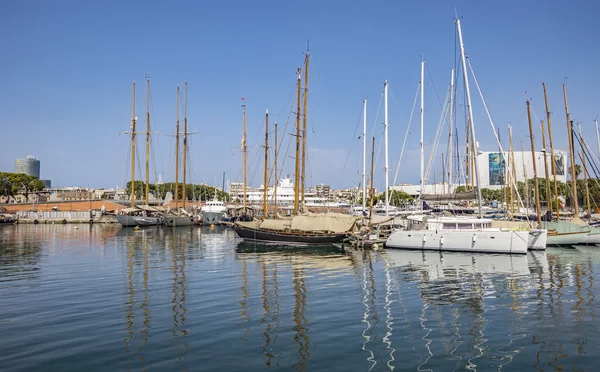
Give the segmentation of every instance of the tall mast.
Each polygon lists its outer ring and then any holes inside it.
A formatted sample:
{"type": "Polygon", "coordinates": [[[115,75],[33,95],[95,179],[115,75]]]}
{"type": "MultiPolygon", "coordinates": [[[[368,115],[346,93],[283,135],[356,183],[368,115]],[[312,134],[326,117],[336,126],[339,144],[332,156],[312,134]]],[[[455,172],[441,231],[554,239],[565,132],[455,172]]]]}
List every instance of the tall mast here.
{"type": "Polygon", "coordinates": [[[369,188],[370,196],[370,201],[369,220],[371,224],[372,218],[373,205],[374,189],[373,185],[374,179],[374,153],[375,141],[375,137],[373,137],[372,140],[372,145],[371,166],[371,176],[369,188]]]}
{"type": "Polygon", "coordinates": [[[600,133],[598,125],[598,120],[596,119],[594,120],[595,124],[597,140],[598,149],[599,153],[598,153],[600,157],[600,133]]]}
{"type": "Polygon", "coordinates": [[[530,135],[531,148],[533,168],[535,185],[535,191],[536,211],[538,227],[541,226],[541,213],[539,193],[539,188],[537,172],[537,167],[535,155],[535,144],[532,125],[530,109],[530,103],[528,99],[526,102],[528,119],[530,135]]]}
{"type": "Polygon", "coordinates": [[[275,144],[274,151],[274,185],[274,206],[275,214],[277,214],[277,188],[279,180],[278,173],[278,168],[277,170],[278,162],[278,124],[279,123],[275,122],[275,137],[274,146],[275,144]]]}
{"type": "Polygon", "coordinates": [[[246,213],[247,196],[246,193],[247,184],[246,165],[247,157],[246,134],[246,104],[244,103],[242,104],[243,110],[243,134],[242,143],[243,165],[243,213],[246,213]]]}
{"type": "Polygon", "coordinates": [[[385,206],[385,211],[387,217],[389,214],[389,195],[388,197],[389,189],[389,180],[388,149],[388,86],[387,79],[384,83],[384,131],[385,153],[385,201],[386,199],[385,206]]]}
{"type": "Polygon", "coordinates": [[[146,183],[145,188],[145,204],[148,205],[149,203],[149,155],[150,133],[150,115],[149,111],[150,89],[150,82],[149,73],[146,76],[147,81],[146,92],[146,135],[145,158],[145,179],[146,183]]]}
{"type": "Polygon", "coordinates": [[[362,132],[363,152],[362,157],[363,162],[362,167],[362,183],[363,189],[362,206],[364,211],[366,207],[366,195],[367,197],[366,188],[366,139],[367,119],[367,115],[366,111],[367,107],[367,100],[363,98],[363,134],[362,132]]]}
{"type": "MultiPolygon", "coordinates": [[[[184,120],[183,143],[183,183],[182,196],[183,200],[182,202],[182,206],[185,210],[186,202],[186,196],[187,198],[186,189],[186,182],[187,148],[187,138],[188,134],[187,127],[187,80],[184,86],[184,120]]],[[[216,192],[216,187],[215,190],[216,192]]]]}
{"type": "Polygon", "coordinates": [[[516,185],[516,175],[515,164],[514,151],[513,142],[512,129],[512,125],[509,124],[508,128],[510,148],[510,152],[509,156],[510,160],[510,170],[509,168],[510,176],[510,201],[511,221],[514,217],[513,186],[513,181],[516,185]]]}
{"type": "Polygon", "coordinates": [[[451,191],[453,158],[452,160],[452,156],[453,152],[452,148],[453,144],[452,138],[452,134],[454,122],[454,80],[455,70],[453,67],[451,70],[450,101],[449,129],[448,149],[447,154],[447,170],[448,176],[447,178],[448,182],[447,191],[448,195],[451,191]]]}
{"type": "Polygon", "coordinates": [[[175,132],[176,144],[175,149],[176,153],[175,174],[175,200],[176,206],[175,208],[178,212],[179,204],[179,194],[178,190],[179,186],[178,182],[179,178],[179,137],[180,133],[179,120],[179,115],[180,93],[180,89],[178,84],[177,88],[176,99],[177,99],[176,106],[176,134],[175,132]]]}
{"type": "Polygon", "coordinates": [[[308,72],[310,53],[308,50],[305,59],[305,68],[304,72],[305,82],[303,102],[303,118],[302,141],[302,166],[301,173],[302,171],[301,180],[301,199],[302,207],[304,210],[305,200],[305,168],[307,153],[306,155],[307,127],[307,116],[308,82],[308,72]]]}
{"type": "Polygon", "coordinates": [[[137,118],[135,116],[135,82],[133,82],[132,90],[131,121],[131,207],[135,207],[135,146],[136,126],[136,122],[137,118]]]}
{"type": "Polygon", "coordinates": [[[542,83],[543,87],[545,103],[547,122],[548,126],[549,138],[549,143],[551,150],[551,167],[553,175],[555,197],[557,218],[560,218],[560,211],[558,195],[558,186],[556,176],[556,161],[554,152],[552,134],[551,125],[551,121],[546,88],[545,83],[542,83]]]}
{"type": "MultiPolygon", "coordinates": [[[[422,198],[424,191],[424,182],[425,184],[424,175],[424,77],[425,61],[422,60],[421,65],[420,96],[420,106],[421,104],[420,113],[420,194],[422,198]]],[[[421,201],[421,207],[423,205],[421,201]]]]}
{"type": "Polygon", "coordinates": [[[458,31],[461,59],[463,70],[463,75],[469,115],[470,129],[471,138],[473,151],[475,152],[473,157],[474,161],[475,175],[477,183],[478,211],[479,218],[482,218],[482,200],[480,182],[480,174],[478,159],[476,152],[477,150],[473,116],[473,112],[471,102],[470,93],[466,63],[466,54],[464,48],[460,23],[459,18],[456,21],[458,31]]]}
{"type": "Polygon", "coordinates": [[[301,68],[298,68],[297,71],[298,76],[297,81],[297,104],[296,127],[296,140],[295,163],[295,168],[294,197],[294,207],[293,212],[296,216],[298,212],[298,202],[300,197],[299,190],[299,176],[300,171],[299,167],[300,145],[300,138],[301,134],[300,125],[301,85],[301,68]]]}
{"type": "Polygon", "coordinates": [[[591,221],[591,215],[592,217],[591,210],[590,197],[588,181],[588,176],[586,160],[586,153],[585,155],[586,150],[584,138],[583,138],[581,130],[581,126],[579,123],[578,127],[579,131],[579,137],[581,141],[581,147],[582,151],[581,155],[582,159],[584,175],[584,180],[586,195],[586,199],[588,215],[591,221]]]}
{"type": "Polygon", "coordinates": [[[566,89],[566,85],[563,83],[563,92],[565,105],[565,109],[567,122],[568,135],[570,156],[571,160],[570,169],[571,167],[572,190],[574,202],[575,217],[578,218],[579,216],[579,210],[576,183],[575,165],[574,148],[572,128],[572,122],[570,119],[570,114],[568,106],[568,102],[566,89]]]}
{"type": "Polygon", "coordinates": [[[526,213],[528,214],[530,207],[530,195],[529,191],[528,178],[524,153],[524,148],[523,141],[521,141],[521,157],[523,174],[524,182],[525,180],[524,185],[526,197],[526,213]]]}
{"type": "Polygon", "coordinates": [[[268,187],[267,183],[268,183],[267,175],[268,169],[268,147],[269,149],[268,142],[268,109],[265,116],[265,142],[264,165],[264,178],[263,183],[264,187],[263,196],[263,218],[267,219],[267,205],[268,187]]]}
{"type": "Polygon", "coordinates": [[[549,171],[547,158],[547,154],[548,154],[546,145],[545,126],[544,120],[541,120],[542,143],[544,150],[544,165],[545,169],[546,191],[546,196],[547,210],[551,212],[552,210],[551,191],[549,177],[549,171]]]}

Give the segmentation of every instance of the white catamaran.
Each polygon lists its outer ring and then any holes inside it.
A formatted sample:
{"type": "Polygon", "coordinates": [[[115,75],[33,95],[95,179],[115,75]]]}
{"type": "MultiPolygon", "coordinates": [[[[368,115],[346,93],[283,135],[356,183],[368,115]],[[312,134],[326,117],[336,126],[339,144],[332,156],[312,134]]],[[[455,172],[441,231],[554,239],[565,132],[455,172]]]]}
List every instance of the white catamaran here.
{"type": "MultiPolygon", "coordinates": [[[[409,224],[405,230],[395,230],[386,241],[386,246],[390,248],[398,248],[428,250],[466,251],[473,252],[502,253],[510,253],[527,254],[530,230],[510,230],[498,228],[491,228],[492,219],[482,219],[482,203],[478,157],[474,156],[475,174],[477,185],[478,210],[479,218],[443,217],[431,218],[420,215],[408,217],[409,224]]],[[[463,73],[464,80],[471,139],[473,144],[477,145],[469,87],[468,74],[463,73]]],[[[456,23],[459,41],[461,63],[464,71],[467,71],[465,53],[460,24],[460,20],[456,19],[456,23]]],[[[540,234],[545,235],[546,231],[542,230],[540,234]]]]}

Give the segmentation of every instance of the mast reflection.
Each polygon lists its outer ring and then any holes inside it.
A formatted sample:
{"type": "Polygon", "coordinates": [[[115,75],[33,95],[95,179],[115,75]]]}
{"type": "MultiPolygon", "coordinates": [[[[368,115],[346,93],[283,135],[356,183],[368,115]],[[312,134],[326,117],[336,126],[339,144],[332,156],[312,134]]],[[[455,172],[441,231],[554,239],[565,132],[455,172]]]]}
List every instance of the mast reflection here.
{"type": "Polygon", "coordinates": [[[183,236],[173,234],[173,247],[172,251],[173,259],[173,284],[172,288],[173,296],[172,304],[173,320],[173,327],[171,331],[176,340],[176,349],[178,356],[178,361],[185,361],[186,357],[186,352],[189,346],[185,339],[188,331],[185,327],[185,315],[187,311],[185,304],[185,252],[185,247],[182,243],[183,236]]]}
{"type": "Polygon", "coordinates": [[[304,274],[304,268],[302,263],[297,264],[293,261],[293,273],[294,295],[295,300],[294,307],[294,316],[293,316],[295,325],[293,328],[296,333],[293,340],[298,344],[298,353],[299,361],[291,367],[299,371],[306,371],[306,364],[310,357],[309,343],[310,339],[307,333],[308,329],[306,328],[307,320],[305,315],[306,297],[306,286],[304,274]]]}

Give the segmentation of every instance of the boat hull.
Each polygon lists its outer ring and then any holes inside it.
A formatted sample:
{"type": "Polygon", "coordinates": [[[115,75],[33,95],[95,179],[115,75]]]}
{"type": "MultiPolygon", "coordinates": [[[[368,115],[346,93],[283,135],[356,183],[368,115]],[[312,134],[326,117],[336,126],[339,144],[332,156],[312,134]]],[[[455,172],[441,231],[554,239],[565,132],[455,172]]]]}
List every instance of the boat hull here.
{"type": "Polygon", "coordinates": [[[386,242],[386,247],[391,248],[413,249],[418,250],[455,251],[487,253],[526,254],[528,249],[529,235],[529,231],[487,230],[466,231],[462,230],[426,230],[412,231],[396,230],[388,238],[386,242]]]}
{"type": "Polygon", "coordinates": [[[165,225],[169,227],[173,227],[190,226],[197,224],[196,222],[196,218],[187,216],[178,216],[174,217],[172,216],[168,216],[166,217],[165,218],[165,225]]]}
{"type": "Polygon", "coordinates": [[[221,212],[203,212],[202,215],[202,222],[205,226],[206,225],[216,224],[224,220],[226,216],[225,213],[221,212]]]}
{"type": "Polygon", "coordinates": [[[530,229],[528,232],[528,250],[545,250],[547,245],[547,240],[548,234],[547,230],[543,229],[530,229]]]}
{"type": "Polygon", "coordinates": [[[277,243],[301,245],[322,245],[338,243],[342,243],[346,237],[346,233],[322,234],[300,234],[272,231],[268,231],[260,229],[256,229],[240,226],[238,223],[233,225],[235,231],[239,237],[246,241],[262,242],[267,243],[277,243]]]}
{"type": "Polygon", "coordinates": [[[115,215],[117,221],[124,227],[133,227],[137,226],[141,227],[146,226],[155,226],[163,223],[163,219],[159,217],[136,216],[126,215],[115,215]]]}
{"type": "Polygon", "coordinates": [[[573,232],[569,233],[552,233],[548,234],[547,241],[547,245],[552,246],[571,246],[579,244],[585,239],[587,238],[588,234],[587,232],[573,232]]]}

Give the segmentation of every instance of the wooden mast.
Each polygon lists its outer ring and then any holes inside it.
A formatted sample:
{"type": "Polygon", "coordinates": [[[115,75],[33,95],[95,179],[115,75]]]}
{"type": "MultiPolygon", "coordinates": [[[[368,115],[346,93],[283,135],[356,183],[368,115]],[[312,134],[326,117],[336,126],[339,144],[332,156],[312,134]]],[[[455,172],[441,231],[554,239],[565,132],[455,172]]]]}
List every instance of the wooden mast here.
{"type": "Polygon", "coordinates": [[[582,151],[581,153],[583,168],[584,176],[584,180],[586,195],[586,199],[588,215],[590,220],[592,215],[591,212],[590,195],[589,191],[588,178],[587,166],[586,157],[586,151],[584,138],[583,138],[581,130],[581,126],[579,124],[579,137],[581,141],[581,147],[582,151]]]}
{"type": "Polygon", "coordinates": [[[511,171],[510,169],[511,175],[511,219],[515,218],[514,217],[513,188],[513,186],[516,185],[516,172],[515,159],[513,142],[512,129],[512,125],[509,124],[509,129],[508,127],[509,135],[510,150],[511,164],[511,171]]]}
{"type": "Polygon", "coordinates": [[[268,185],[268,180],[267,176],[268,168],[268,148],[269,150],[268,141],[268,109],[265,116],[265,142],[264,165],[264,175],[263,184],[264,188],[263,195],[263,218],[267,219],[267,207],[268,185]]]}
{"type": "Polygon", "coordinates": [[[558,186],[556,178],[556,161],[554,153],[552,134],[550,113],[548,104],[547,93],[545,83],[542,83],[543,87],[545,103],[547,121],[549,136],[549,143],[551,150],[551,167],[553,175],[555,197],[557,218],[560,218],[560,209],[558,195],[558,186]]]}
{"type": "Polygon", "coordinates": [[[549,175],[549,171],[547,159],[547,149],[546,145],[545,126],[544,120],[541,120],[542,143],[544,150],[544,165],[545,169],[546,191],[546,196],[547,210],[552,212],[551,191],[550,186],[549,175]]]}
{"type": "Polygon", "coordinates": [[[566,89],[566,85],[563,83],[563,92],[564,98],[568,132],[569,148],[571,160],[571,164],[570,166],[571,170],[572,186],[572,192],[574,203],[575,218],[579,218],[579,210],[577,193],[576,182],[575,165],[574,148],[572,128],[572,123],[570,119],[570,115],[568,106],[568,102],[566,89]]]}
{"type": "Polygon", "coordinates": [[[537,167],[535,155],[535,144],[532,125],[530,109],[530,103],[528,99],[526,102],[528,119],[530,135],[531,148],[533,168],[535,185],[535,191],[536,211],[538,227],[541,226],[541,213],[539,193],[539,186],[537,174],[537,167]]]}
{"type": "Polygon", "coordinates": [[[184,86],[184,120],[183,143],[183,173],[182,206],[185,210],[186,202],[186,196],[187,198],[186,189],[186,182],[187,148],[187,138],[188,134],[187,129],[187,80],[184,86]]]}
{"type": "Polygon", "coordinates": [[[369,204],[370,208],[369,213],[369,224],[371,224],[372,220],[373,201],[374,193],[374,189],[373,185],[374,179],[374,153],[375,141],[375,137],[373,137],[372,140],[372,147],[371,166],[370,185],[369,189],[370,193],[370,200],[369,204]]]}
{"type": "Polygon", "coordinates": [[[243,213],[246,213],[247,196],[246,195],[247,180],[246,169],[247,154],[246,137],[246,104],[244,103],[242,104],[243,110],[243,134],[242,143],[243,165],[243,213]]]}
{"type": "Polygon", "coordinates": [[[150,133],[150,114],[149,110],[150,90],[150,78],[148,73],[146,76],[146,109],[146,135],[145,158],[145,183],[146,181],[145,190],[145,204],[149,206],[149,155],[150,133]]]}
{"type": "Polygon", "coordinates": [[[307,113],[308,91],[308,69],[309,65],[310,51],[307,51],[305,58],[305,68],[304,72],[305,82],[303,102],[303,118],[302,141],[302,154],[301,177],[301,202],[302,208],[304,211],[305,201],[305,166],[307,154],[306,155],[307,145],[306,143],[307,139],[307,113]]]}
{"type": "Polygon", "coordinates": [[[275,144],[274,151],[274,203],[274,207],[275,215],[277,215],[277,188],[279,180],[277,167],[278,165],[278,124],[279,123],[275,122],[275,137],[274,146],[275,144]]]}
{"type": "Polygon", "coordinates": [[[135,116],[135,82],[133,82],[132,90],[131,121],[131,207],[133,208],[135,205],[135,146],[136,126],[136,122],[137,118],[135,116]]]}
{"type": "Polygon", "coordinates": [[[530,206],[530,195],[529,191],[528,178],[524,153],[524,145],[522,140],[521,142],[521,156],[523,172],[524,183],[524,187],[526,198],[526,214],[530,213],[529,212],[530,206]]]}
{"type": "Polygon", "coordinates": [[[180,133],[179,126],[179,111],[180,91],[179,84],[177,87],[176,100],[177,98],[176,107],[176,131],[175,135],[176,141],[175,149],[176,153],[175,172],[175,204],[176,202],[175,208],[177,213],[179,206],[179,195],[178,191],[179,183],[178,184],[179,178],[179,137],[180,133]]]}
{"type": "Polygon", "coordinates": [[[296,140],[295,163],[295,168],[294,197],[294,203],[293,214],[296,215],[298,214],[298,202],[300,197],[299,192],[299,186],[300,166],[299,162],[300,150],[300,138],[301,134],[300,125],[301,85],[301,67],[296,70],[298,75],[297,80],[297,98],[296,133],[296,140]]]}

